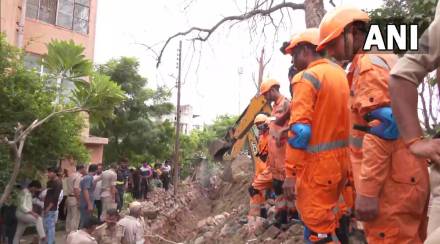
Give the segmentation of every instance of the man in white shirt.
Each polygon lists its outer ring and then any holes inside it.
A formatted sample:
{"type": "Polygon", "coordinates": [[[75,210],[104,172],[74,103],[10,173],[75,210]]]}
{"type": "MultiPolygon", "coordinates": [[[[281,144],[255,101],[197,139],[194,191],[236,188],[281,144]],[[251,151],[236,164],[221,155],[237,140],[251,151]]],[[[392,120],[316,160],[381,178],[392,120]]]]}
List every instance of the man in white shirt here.
{"type": "Polygon", "coordinates": [[[171,164],[170,166],[171,161],[167,160],[166,160],[164,164],[161,167],[161,171],[162,173],[160,177],[163,184],[164,189],[167,191],[169,188],[170,177],[171,171],[171,164]]]}
{"type": "Polygon", "coordinates": [[[41,183],[37,181],[32,181],[28,186],[23,188],[19,196],[19,204],[16,211],[17,223],[17,227],[13,242],[14,244],[18,244],[26,228],[26,227],[30,226],[35,225],[39,236],[41,241],[45,241],[46,237],[43,225],[43,220],[39,213],[34,212],[32,204],[32,195],[41,188],[41,183]]]}

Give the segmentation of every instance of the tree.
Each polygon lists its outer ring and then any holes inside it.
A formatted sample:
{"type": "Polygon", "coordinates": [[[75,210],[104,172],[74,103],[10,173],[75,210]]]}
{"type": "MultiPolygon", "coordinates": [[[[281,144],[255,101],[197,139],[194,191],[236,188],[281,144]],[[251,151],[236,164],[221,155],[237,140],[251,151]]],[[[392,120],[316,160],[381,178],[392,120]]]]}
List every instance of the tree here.
{"type": "MultiPolygon", "coordinates": [[[[39,76],[34,71],[26,70],[24,66],[21,51],[9,45],[3,36],[0,36],[0,112],[2,116],[0,120],[0,144],[3,144],[0,150],[9,154],[7,168],[12,168],[9,180],[5,187],[0,199],[0,207],[7,200],[21,170],[23,162],[32,162],[35,158],[46,161],[50,155],[55,160],[63,156],[71,156],[78,159],[85,159],[85,149],[80,144],[79,130],[84,122],[77,116],[79,112],[86,112],[91,114],[93,120],[97,121],[112,115],[113,107],[124,99],[121,89],[106,76],[97,74],[91,74],[86,68],[76,69],[78,64],[85,64],[84,57],[72,54],[84,49],[71,42],[55,41],[48,45],[48,54],[45,58],[49,73],[43,76],[39,76]],[[88,71],[80,75],[90,75],[90,82],[77,82],[74,91],[63,100],[57,99],[59,92],[58,86],[54,87],[51,82],[53,77],[60,77],[61,73],[63,79],[73,80],[77,79],[79,74],[72,72],[75,70],[88,71]],[[53,140],[58,143],[54,145],[53,140]]],[[[44,165],[44,161],[38,165],[44,165]]]]}
{"type": "Polygon", "coordinates": [[[377,23],[389,23],[391,22],[409,24],[417,24],[419,27],[419,36],[426,29],[433,20],[435,15],[435,10],[438,0],[411,1],[409,0],[385,0],[381,8],[376,9],[370,12],[370,17],[372,18],[372,22],[377,23]]]}
{"type": "MultiPolygon", "coordinates": [[[[43,116],[51,112],[53,108],[52,103],[56,97],[55,90],[44,84],[38,74],[30,70],[26,70],[23,66],[19,50],[7,45],[5,41],[4,36],[0,36],[0,134],[0,138],[15,133],[14,127],[19,120],[23,124],[30,124],[34,120],[36,116],[43,116]]],[[[20,171],[20,175],[26,177],[34,177],[37,170],[41,169],[48,164],[52,164],[64,156],[68,155],[79,161],[86,161],[89,157],[86,149],[80,141],[80,137],[77,132],[81,130],[84,122],[75,114],[66,114],[63,116],[59,116],[49,120],[37,130],[28,138],[26,147],[23,148],[23,159],[25,170],[20,171]]],[[[10,163],[12,159],[8,146],[0,143],[0,167],[2,170],[0,174],[0,189],[4,189],[12,173],[12,169],[14,165],[10,163]]]]}
{"type": "Polygon", "coordinates": [[[116,117],[104,120],[102,124],[96,126],[91,130],[94,134],[110,138],[105,153],[105,161],[116,161],[122,156],[126,156],[133,162],[139,163],[144,160],[163,160],[169,158],[172,150],[171,146],[174,133],[172,124],[168,122],[162,122],[160,118],[171,113],[173,106],[169,101],[170,96],[170,92],[163,87],[159,87],[155,90],[146,87],[148,80],[139,74],[139,63],[135,58],[124,57],[112,60],[105,64],[98,66],[98,72],[110,76],[113,81],[120,85],[122,89],[127,95],[127,99],[115,109],[116,117]]]}
{"type": "MultiPolygon", "coordinates": [[[[305,11],[305,22],[307,28],[318,27],[322,18],[326,13],[323,0],[306,0],[302,3],[295,3],[284,0],[256,0],[252,1],[246,1],[245,9],[240,14],[225,17],[219,20],[217,23],[210,27],[204,27],[194,26],[184,31],[179,32],[172,35],[166,40],[159,52],[156,52],[150,45],[143,45],[156,56],[157,62],[156,66],[158,67],[161,63],[163,54],[169,43],[175,39],[183,37],[191,36],[190,40],[194,42],[198,41],[203,42],[208,40],[214,32],[218,31],[221,26],[229,24],[230,29],[237,24],[247,21],[249,25],[250,32],[257,36],[265,34],[265,29],[271,26],[276,34],[281,25],[285,24],[285,18],[289,18],[291,25],[292,23],[291,14],[294,14],[294,11],[299,10],[305,11]]],[[[330,4],[334,5],[333,1],[329,0],[330,4]]]]}
{"type": "Polygon", "coordinates": [[[74,44],[73,40],[67,41],[58,41],[56,40],[48,44],[48,53],[42,58],[42,63],[49,71],[47,78],[56,80],[56,90],[57,94],[55,103],[58,104],[62,98],[63,86],[63,82],[86,83],[84,78],[91,74],[92,68],[92,62],[86,59],[83,53],[84,47],[74,44]]]}

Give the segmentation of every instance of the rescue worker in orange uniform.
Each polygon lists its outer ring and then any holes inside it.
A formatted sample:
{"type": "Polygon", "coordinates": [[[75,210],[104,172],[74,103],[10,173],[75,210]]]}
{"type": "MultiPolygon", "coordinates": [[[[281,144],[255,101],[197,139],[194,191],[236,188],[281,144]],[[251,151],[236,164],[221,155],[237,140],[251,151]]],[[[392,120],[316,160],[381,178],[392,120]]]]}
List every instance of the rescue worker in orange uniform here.
{"type": "Polygon", "coordinates": [[[287,125],[289,116],[285,114],[290,113],[290,101],[280,93],[279,89],[280,87],[280,83],[273,79],[262,81],[260,88],[260,95],[263,95],[266,99],[268,103],[274,103],[269,121],[268,156],[269,157],[268,166],[272,176],[273,189],[276,196],[275,200],[276,204],[276,219],[277,221],[275,225],[280,228],[286,225],[288,221],[288,209],[291,207],[284,196],[282,187],[285,176],[284,167],[285,155],[285,151],[287,143],[287,125]]]}
{"type": "Polygon", "coordinates": [[[327,50],[328,54],[339,60],[352,60],[348,76],[351,89],[350,93],[351,125],[350,139],[351,159],[357,196],[355,208],[358,220],[363,221],[368,243],[422,243],[426,235],[426,209],[429,191],[428,184],[428,174],[426,163],[411,154],[400,137],[390,106],[390,96],[388,91],[389,73],[397,59],[395,55],[375,52],[363,52],[363,46],[367,37],[369,16],[358,8],[342,6],[325,15],[320,25],[320,41],[317,50],[327,50]]]}
{"type": "Polygon", "coordinates": [[[258,151],[256,155],[257,159],[255,163],[255,173],[254,178],[251,185],[248,190],[250,195],[250,205],[249,216],[259,216],[263,218],[267,218],[267,211],[264,206],[265,200],[265,191],[272,188],[272,175],[269,171],[267,166],[268,154],[268,144],[269,128],[267,122],[268,116],[264,114],[258,114],[254,120],[254,124],[257,128],[259,132],[258,143],[258,151]]]}
{"type": "MultiPolygon", "coordinates": [[[[298,34],[294,35],[289,45],[285,49],[284,53],[292,55],[292,62],[297,70],[301,72],[291,80],[291,93],[294,94],[293,86],[303,79],[304,71],[313,62],[321,58],[321,55],[315,51],[319,41],[319,28],[310,28],[298,34]],[[306,46],[305,51],[300,50],[306,46]]],[[[286,163],[285,167],[286,173],[286,178],[283,186],[285,194],[290,201],[292,201],[295,194],[295,182],[297,178],[301,176],[304,168],[305,158],[307,154],[305,150],[296,148],[293,146],[288,146],[286,149],[286,163]]],[[[336,215],[336,219],[339,220],[336,230],[336,235],[341,243],[348,243],[348,228],[350,212],[347,210],[353,206],[351,206],[353,197],[351,191],[346,190],[350,188],[346,184],[342,191],[343,196],[346,191],[348,192],[348,196],[340,197],[338,205],[338,211],[336,215]],[[346,201],[345,197],[349,197],[346,201]]],[[[291,114],[294,114],[295,107],[292,102],[291,110],[291,114]]],[[[294,133],[289,130],[289,137],[293,137],[294,133]]],[[[307,235],[304,239],[309,239],[307,235]]],[[[308,230],[306,229],[305,233],[307,234],[308,230]]]]}
{"type": "Polygon", "coordinates": [[[286,179],[285,189],[290,188],[294,185],[296,189],[296,206],[305,225],[305,238],[308,243],[339,243],[336,231],[339,219],[336,215],[340,197],[347,178],[349,162],[348,139],[349,112],[347,106],[349,95],[349,90],[344,71],[341,67],[322,57],[315,50],[315,46],[307,41],[295,46],[291,52],[293,63],[298,64],[298,70],[304,69],[293,78],[293,90],[292,109],[289,123],[290,129],[289,146],[298,152],[298,158],[303,159],[295,162],[297,175],[296,182],[292,179],[286,179]]]}

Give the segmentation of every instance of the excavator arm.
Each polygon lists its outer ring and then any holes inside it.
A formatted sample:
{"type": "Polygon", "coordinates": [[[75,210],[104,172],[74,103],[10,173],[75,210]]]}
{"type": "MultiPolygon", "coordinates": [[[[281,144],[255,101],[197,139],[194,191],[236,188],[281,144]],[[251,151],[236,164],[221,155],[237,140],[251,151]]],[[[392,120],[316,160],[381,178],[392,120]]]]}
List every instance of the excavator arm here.
{"type": "Polygon", "coordinates": [[[248,144],[252,157],[254,158],[256,153],[257,137],[255,133],[251,129],[253,125],[253,122],[256,116],[257,115],[262,112],[269,114],[271,113],[271,108],[263,96],[255,96],[250,102],[246,109],[243,112],[232,127],[228,130],[224,138],[220,140],[215,140],[210,146],[209,150],[212,157],[217,161],[222,161],[226,152],[228,155],[225,159],[229,160],[233,160],[240,152],[246,142],[248,144]]]}

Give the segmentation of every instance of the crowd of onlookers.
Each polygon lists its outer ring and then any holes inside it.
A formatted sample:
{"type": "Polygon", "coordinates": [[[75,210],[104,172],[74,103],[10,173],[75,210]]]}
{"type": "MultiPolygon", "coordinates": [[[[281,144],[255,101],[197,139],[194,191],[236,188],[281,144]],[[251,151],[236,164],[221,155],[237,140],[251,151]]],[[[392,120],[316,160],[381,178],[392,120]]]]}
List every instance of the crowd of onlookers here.
{"type": "Polygon", "coordinates": [[[47,168],[47,180],[45,189],[43,189],[41,182],[36,180],[30,182],[26,181],[17,184],[17,197],[14,206],[3,206],[0,221],[1,231],[0,236],[2,240],[8,240],[8,243],[18,244],[26,228],[30,226],[35,226],[40,243],[55,244],[55,229],[58,219],[65,219],[66,243],[117,243],[136,243],[142,241],[138,237],[140,229],[139,225],[144,225],[141,219],[139,202],[133,202],[130,206],[130,214],[120,220],[119,213],[124,205],[124,195],[131,194],[133,199],[140,200],[148,200],[148,192],[154,187],[162,187],[166,190],[169,190],[171,171],[170,161],[153,165],[143,162],[139,167],[129,166],[128,159],[122,159],[118,164],[114,163],[109,165],[108,169],[103,170],[102,164],[91,164],[87,167],[78,163],[75,172],[64,169],[63,173],[54,167],[47,168]],[[139,240],[133,242],[134,238],[139,240]],[[16,214],[11,214],[12,210],[16,214]]]}

